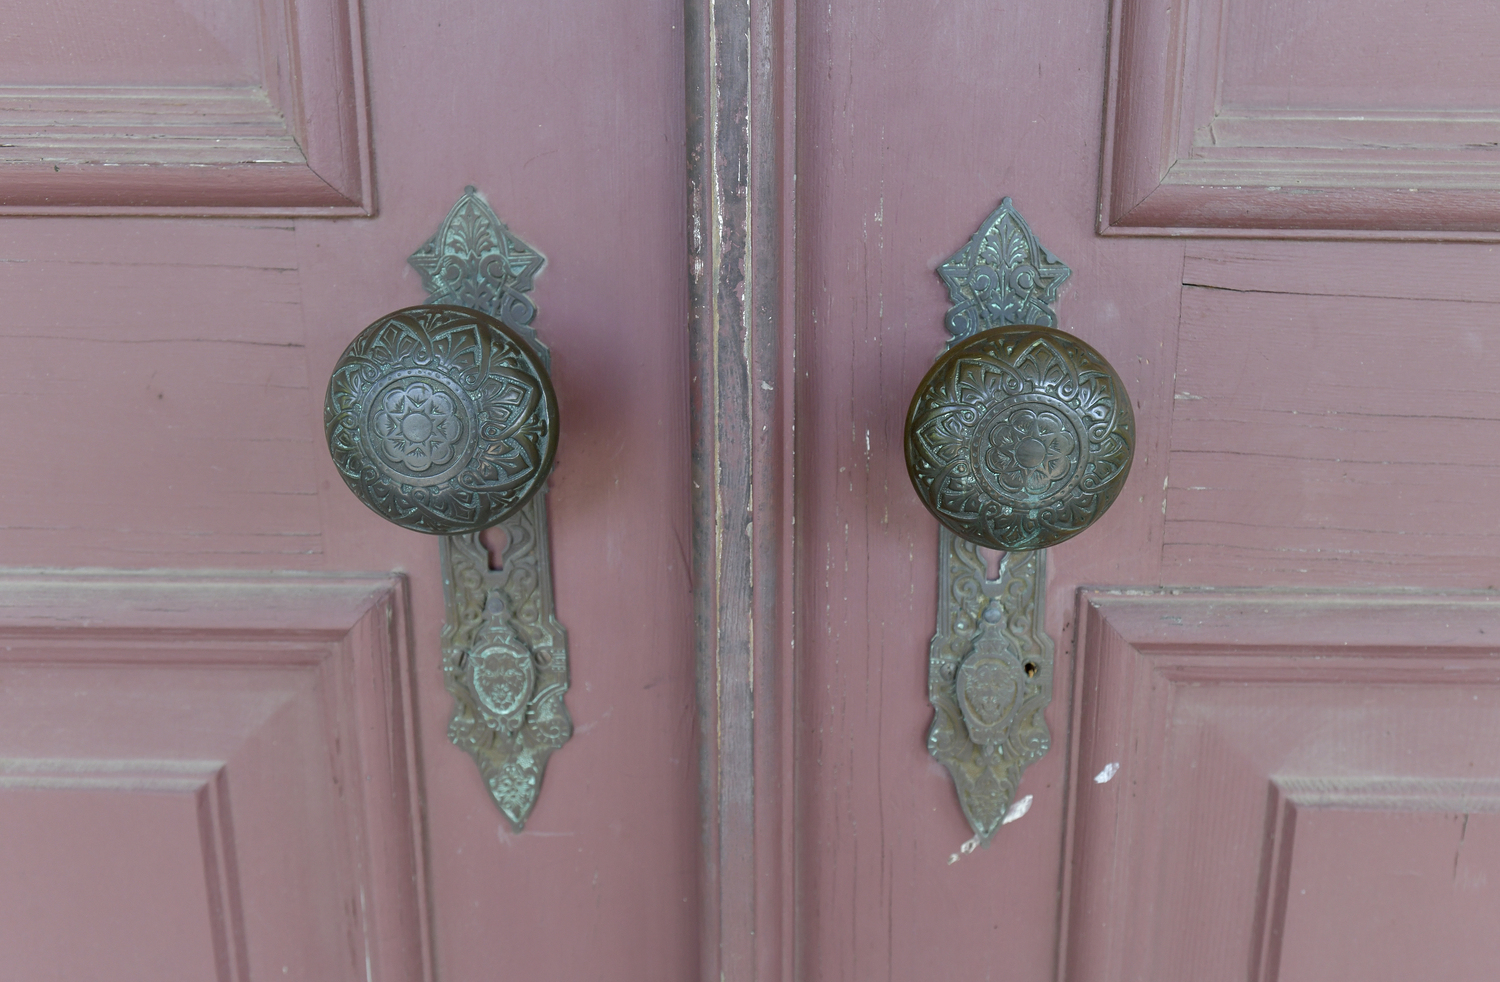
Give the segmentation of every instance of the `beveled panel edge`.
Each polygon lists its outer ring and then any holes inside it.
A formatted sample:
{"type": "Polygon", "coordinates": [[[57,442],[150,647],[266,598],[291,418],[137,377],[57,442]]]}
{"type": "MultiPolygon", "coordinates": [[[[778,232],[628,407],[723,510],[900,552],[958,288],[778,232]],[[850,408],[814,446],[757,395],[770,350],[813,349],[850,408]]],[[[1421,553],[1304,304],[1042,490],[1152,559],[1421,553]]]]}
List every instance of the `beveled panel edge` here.
{"type": "MultiPolygon", "coordinates": [[[[74,646],[81,652],[68,663],[121,663],[117,652],[94,654],[100,638],[154,642],[141,647],[145,664],[214,665],[222,661],[302,664],[324,680],[328,718],[340,727],[337,757],[356,775],[343,820],[353,824],[353,871],[363,894],[361,910],[351,914],[365,927],[363,938],[371,982],[431,982],[434,974],[422,783],[418,754],[409,587],[404,574],[14,568],[0,570],[0,639],[43,639],[49,658],[74,646]],[[175,650],[187,657],[161,657],[175,650]]],[[[187,761],[162,766],[183,772],[174,787],[185,791],[182,780],[203,783],[218,762],[187,761]]],[[[101,780],[85,763],[72,774],[12,775],[11,783],[48,778],[76,783],[101,780]]],[[[146,781],[171,781],[173,774],[157,774],[150,763],[141,770],[146,781]]],[[[35,663],[20,643],[18,660],[35,663]]]]}
{"type": "Polygon", "coordinates": [[[1276,588],[1212,588],[1106,589],[1083,587],[1079,591],[1080,629],[1090,622],[1110,625],[1134,649],[1148,655],[1172,650],[1261,651],[1293,646],[1286,639],[1286,624],[1295,618],[1299,632],[1295,645],[1299,650],[1332,648],[1343,651],[1391,648],[1407,651],[1417,647],[1500,652],[1500,591],[1346,590],[1311,590],[1276,588]],[[1445,614],[1442,628],[1411,619],[1414,612],[1433,613],[1438,608],[1445,614]]]}
{"type": "Polygon", "coordinates": [[[96,568],[0,568],[0,635],[77,633],[108,634],[148,632],[155,635],[251,636],[327,642],[341,640],[376,605],[405,603],[405,576],[387,573],[258,572],[201,570],[127,570],[96,568]]]}
{"type": "Polygon", "coordinates": [[[243,898],[226,771],[220,767],[195,794],[198,816],[200,848],[204,866],[212,938],[219,975],[230,982],[249,982],[250,974],[243,898]]]}
{"type": "Polygon", "coordinates": [[[1346,775],[1311,777],[1273,774],[1271,779],[1278,795],[1288,803],[1301,808],[1323,808],[1391,811],[1500,812],[1500,778],[1420,778],[1401,776],[1374,778],[1346,775]]]}
{"type": "Polygon", "coordinates": [[[1421,779],[1397,777],[1369,779],[1347,776],[1320,778],[1292,777],[1273,774],[1267,783],[1266,820],[1255,921],[1251,936],[1253,945],[1251,982],[1277,982],[1295,851],[1295,832],[1300,810],[1323,808],[1372,811],[1500,813],[1500,781],[1489,779],[1421,779]]]}
{"type": "MultiPolygon", "coordinates": [[[[1077,882],[1090,874],[1078,852],[1080,791],[1096,781],[1088,771],[1098,760],[1083,761],[1083,748],[1094,749],[1090,738],[1099,728],[1099,704],[1089,693],[1109,686],[1129,689],[1118,701],[1133,713],[1170,698],[1164,690],[1174,682],[1240,682],[1250,680],[1322,681],[1317,671],[1290,664],[1292,651],[1303,664],[1314,662],[1309,653],[1371,663],[1371,670],[1390,674],[1381,650],[1401,651],[1417,671],[1403,677],[1406,682],[1432,673],[1419,663],[1429,657],[1451,657],[1460,670],[1441,673],[1437,683],[1453,685],[1476,680],[1500,685],[1500,591],[1346,590],[1315,591],[1279,588],[1106,588],[1082,586],[1078,589],[1067,746],[1064,829],[1058,915],[1056,980],[1070,980],[1077,882]],[[1220,675],[1207,666],[1181,670],[1186,661],[1238,663],[1220,675]],[[1297,619],[1298,635],[1285,632],[1289,617],[1297,619]],[[1267,671],[1246,671],[1256,663],[1267,664],[1267,671]],[[1442,612],[1442,619],[1411,616],[1442,612]]],[[[1268,805],[1272,834],[1281,808],[1294,804],[1293,795],[1310,793],[1305,781],[1287,780],[1290,791],[1270,782],[1268,805]]],[[[1263,910],[1256,937],[1261,941],[1259,964],[1267,964],[1266,936],[1275,913],[1263,910]]],[[[1131,755],[1151,760],[1164,733],[1149,747],[1132,747],[1131,755]]],[[[1110,794],[1133,792],[1116,784],[1110,794]]]]}
{"type": "MultiPolygon", "coordinates": [[[[205,163],[184,160],[182,151],[163,160],[130,164],[106,158],[67,166],[42,152],[33,158],[0,164],[0,216],[372,217],[376,212],[360,0],[288,0],[280,16],[260,18],[266,78],[265,94],[284,120],[285,131],[263,140],[270,160],[205,163]],[[288,145],[298,148],[300,161],[286,161],[288,145]]],[[[179,90],[173,130],[209,144],[224,135],[224,126],[214,118],[225,97],[207,87],[171,87],[179,90]]],[[[44,102],[68,98],[69,86],[29,87],[27,98],[44,102]]],[[[33,128],[52,129],[45,112],[33,128]]],[[[79,124],[77,111],[60,118],[79,124]]],[[[85,94],[98,101],[97,86],[85,94]]],[[[147,86],[140,91],[161,94],[147,86]]]]}
{"type": "Polygon", "coordinates": [[[1213,101],[1198,88],[1217,77],[1217,38],[1222,2],[1205,11],[1206,0],[1171,5],[1155,0],[1114,0],[1111,7],[1097,230],[1101,236],[1137,236],[1441,241],[1500,241],[1500,163],[1460,163],[1458,145],[1450,161],[1434,162],[1432,149],[1383,151],[1366,185],[1347,163],[1329,160],[1327,147],[1289,147],[1268,157],[1265,149],[1193,147],[1193,134],[1213,101]],[[1423,185],[1388,186],[1391,173],[1423,174],[1423,185]]]}

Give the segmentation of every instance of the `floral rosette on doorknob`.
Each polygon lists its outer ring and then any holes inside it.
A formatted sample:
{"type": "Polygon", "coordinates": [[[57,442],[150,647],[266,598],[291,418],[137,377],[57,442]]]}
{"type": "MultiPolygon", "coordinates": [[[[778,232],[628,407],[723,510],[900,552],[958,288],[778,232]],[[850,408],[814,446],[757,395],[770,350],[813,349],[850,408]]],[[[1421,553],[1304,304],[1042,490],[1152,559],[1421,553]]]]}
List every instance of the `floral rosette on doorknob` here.
{"type": "Polygon", "coordinates": [[[905,441],[907,469],[920,499],[938,520],[958,535],[984,547],[1005,551],[1029,551],[1057,544],[1085,530],[1114,502],[1129,472],[1133,454],[1133,416],[1119,376],[1098,352],[1074,336],[1050,326],[1023,325],[991,328],[956,343],[943,354],[919,385],[908,414],[905,441]]]}
{"type": "Polygon", "coordinates": [[[938,269],[954,303],[945,321],[954,338],[918,386],[906,418],[904,456],[917,496],[941,524],[938,623],[930,650],[928,695],[936,711],[927,746],[953,776],[963,810],[980,843],[987,843],[1007,817],[1018,817],[1031,799],[1014,800],[1024,767],[1045,754],[1051,742],[1043,715],[1051,697],[1053,642],[1044,632],[1045,549],[1082,532],[1111,506],[1126,481],[1134,454],[1134,419],[1123,381],[1102,355],[1085,342],[1058,328],[1052,306],[1070,271],[1042,247],[1007,197],[964,247],[938,269]],[[980,547],[1004,553],[994,575],[980,547]]]}
{"type": "Polygon", "coordinates": [[[325,408],[325,426],[331,454],[344,481],[367,506],[394,523],[423,533],[452,535],[489,529],[520,509],[545,484],[557,445],[557,404],[547,370],[529,344],[496,317],[462,306],[430,304],[398,310],[367,326],[346,349],[331,378],[325,408]]]}

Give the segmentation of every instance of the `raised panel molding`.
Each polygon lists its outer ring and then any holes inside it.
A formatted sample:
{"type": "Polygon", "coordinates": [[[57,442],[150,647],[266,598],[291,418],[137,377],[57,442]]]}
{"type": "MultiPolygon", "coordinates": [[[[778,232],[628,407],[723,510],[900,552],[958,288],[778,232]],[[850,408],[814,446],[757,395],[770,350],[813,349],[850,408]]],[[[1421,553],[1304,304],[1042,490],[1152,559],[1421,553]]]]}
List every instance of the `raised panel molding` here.
{"type": "Polygon", "coordinates": [[[314,978],[331,982],[407,982],[431,978],[426,889],[414,755],[406,585],[399,576],[74,571],[0,571],[0,828],[0,877],[13,887],[0,900],[0,947],[11,970],[71,978],[212,978],[224,982],[264,978],[314,978]]]}
{"type": "Polygon", "coordinates": [[[1324,83],[1273,95],[1269,85],[1232,85],[1225,72],[1258,61],[1270,62],[1266,76],[1296,74],[1276,59],[1280,38],[1308,32],[1282,4],[1241,0],[1115,0],[1113,11],[1099,228],[1105,235],[1179,235],[1500,240],[1500,98],[1474,98],[1468,46],[1477,60],[1500,26],[1486,22],[1468,30],[1413,9],[1396,34],[1381,18],[1347,16],[1336,43],[1339,52],[1426,47],[1450,53],[1441,59],[1450,69],[1393,64],[1387,83],[1398,88],[1407,71],[1426,84],[1419,99],[1392,92],[1361,96],[1358,82],[1342,84],[1333,68],[1324,83]]]}
{"type": "MultiPolygon", "coordinates": [[[[217,39],[260,54],[258,76],[227,84],[204,66],[202,84],[182,80],[184,69],[169,57],[120,69],[131,81],[118,84],[59,84],[55,65],[38,85],[9,75],[0,90],[0,215],[273,215],[338,216],[374,214],[374,196],[358,0],[233,0],[251,9],[218,28],[254,36],[217,39]]],[[[183,32],[182,44],[200,42],[200,33],[183,32]]]]}
{"type": "Polygon", "coordinates": [[[1500,915],[1500,881],[1484,872],[1500,861],[1500,760],[1489,750],[1500,743],[1500,598],[1492,594],[1318,593],[1247,591],[1081,592],[1075,681],[1059,979],[1081,982],[1224,979],[1283,982],[1341,977],[1406,977],[1394,965],[1444,978],[1480,977],[1500,946],[1490,927],[1500,915]]]}

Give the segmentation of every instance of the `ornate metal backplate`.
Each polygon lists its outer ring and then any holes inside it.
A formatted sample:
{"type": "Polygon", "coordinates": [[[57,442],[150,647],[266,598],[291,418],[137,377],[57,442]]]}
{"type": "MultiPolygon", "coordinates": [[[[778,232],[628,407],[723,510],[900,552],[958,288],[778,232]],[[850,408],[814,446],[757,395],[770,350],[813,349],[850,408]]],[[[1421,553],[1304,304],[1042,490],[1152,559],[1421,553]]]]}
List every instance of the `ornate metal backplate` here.
{"type": "Polygon", "coordinates": [[[397,525],[431,534],[455,534],[486,529],[518,510],[547,480],[557,443],[557,404],[546,368],[530,344],[494,317],[470,308],[447,305],[424,305],[405,309],[381,318],[361,332],[343,353],[330,379],[325,407],[325,425],[330,451],[343,479],[365,504],[397,525]]]}
{"type": "Polygon", "coordinates": [[[1055,327],[994,327],[955,343],[936,363],[918,387],[907,416],[905,446],[909,475],[922,501],[943,524],[964,538],[996,550],[1043,549],[1078,534],[1113,503],[1128,474],[1133,454],[1133,416],[1117,373],[1093,348],[1055,327]]]}
{"type": "MultiPolygon", "coordinates": [[[[506,539],[497,570],[477,533],[447,536],[442,549],[447,618],[442,637],[445,685],[455,699],[448,737],[474,759],[488,792],[516,831],[521,831],[536,802],[549,756],[572,736],[572,723],[563,699],[569,683],[566,635],[554,612],[550,546],[544,488],[498,524],[506,539]]],[[[542,255],[511,233],[472,186],[456,202],[438,232],[409,258],[435,302],[456,303],[494,315],[516,332],[544,366],[550,363],[549,352],[529,326],[537,311],[528,294],[544,261],[542,255]]]]}
{"type": "Polygon", "coordinates": [[[569,683],[566,638],[553,604],[545,488],[557,445],[558,411],[548,372],[550,355],[529,325],[537,311],[528,294],[545,259],[508,230],[472,186],[456,202],[437,233],[408,259],[430,292],[429,304],[396,311],[364,329],[343,354],[329,383],[324,419],[331,453],[344,480],[369,507],[403,527],[444,536],[441,549],[446,606],[442,643],[445,684],[455,700],[449,738],[473,757],[491,797],[518,832],[535,806],[548,758],[571,737],[572,725],[563,698],[569,683]],[[479,534],[498,525],[505,538],[497,569],[479,534]]]}
{"type": "Polygon", "coordinates": [[[1045,547],[1078,533],[1110,506],[1128,474],[1133,449],[1133,422],[1127,394],[1116,373],[1094,349],[1058,329],[1051,305],[1071,271],[1043,248],[1007,197],[959,252],[937,269],[954,303],[945,320],[952,339],[915,394],[906,427],[907,464],[917,494],[939,520],[939,595],[936,630],[929,649],[929,699],[936,713],[927,740],[929,752],[949,770],[969,825],[984,846],[1004,822],[1025,768],[1046,753],[1051,741],[1043,715],[1052,695],[1053,643],[1044,631],[1045,547]],[[989,579],[982,546],[1003,551],[998,574],[989,579]]]}
{"type": "Polygon", "coordinates": [[[530,326],[537,312],[528,294],[545,257],[510,232],[472,185],[468,186],[432,238],[408,258],[410,265],[419,272],[431,303],[449,304],[473,308],[501,320],[522,335],[550,368],[550,354],[530,326]]]}
{"type": "Polygon", "coordinates": [[[1051,307],[1071,271],[1043,248],[1007,196],[973,235],[967,244],[936,270],[948,290],[952,306],[946,316],[946,324],[955,341],[987,329],[1018,324],[1056,326],[1056,316],[1051,307]]]}
{"type": "Polygon", "coordinates": [[[520,831],[534,806],[549,756],[570,738],[573,726],[563,700],[569,681],[565,631],[555,617],[544,497],[539,497],[501,525],[506,536],[500,570],[491,570],[489,554],[477,534],[445,537],[442,550],[447,616],[442,638],[445,685],[456,700],[448,734],[453,743],[471,754],[493,799],[516,830],[520,831]]]}
{"type": "Polygon", "coordinates": [[[976,545],[940,529],[938,627],[930,645],[929,698],[936,712],[927,740],[929,752],[947,768],[954,781],[965,816],[985,846],[1005,818],[1025,767],[1044,756],[1051,742],[1043,715],[1052,695],[1053,642],[1044,632],[1045,550],[1007,556],[996,579],[986,579],[986,563],[976,545]]]}

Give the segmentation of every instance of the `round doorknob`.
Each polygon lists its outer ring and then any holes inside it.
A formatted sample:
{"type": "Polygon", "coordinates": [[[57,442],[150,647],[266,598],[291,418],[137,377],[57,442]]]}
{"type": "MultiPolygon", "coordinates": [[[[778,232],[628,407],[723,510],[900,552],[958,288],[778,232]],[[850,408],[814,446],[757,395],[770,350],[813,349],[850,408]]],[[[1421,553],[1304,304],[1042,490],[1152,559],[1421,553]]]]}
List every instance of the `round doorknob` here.
{"type": "Polygon", "coordinates": [[[557,440],[558,416],[556,399],[545,364],[528,343],[498,319],[465,306],[423,305],[393,312],[365,328],[344,351],[330,380],[325,403],[325,429],[331,455],[344,481],[367,506],[399,526],[431,534],[458,534],[490,528],[521,508],[543,485],[552,466],[557,440]]]}
{"type": "Polygon", "coordinates": [[[1118,374],[1096,350],[1066,332],[1043,326],[1007,326],[982,331],[954,344],[929,370],[914,395],[906,421],[905,450],[909,476],[924,505],[945,526],[964,539],[998,550],[1019,551],[1045,548],[1076,535],[1099,518],[1114,501],[1126,479],[1133,458],[1134,424],[1128,395],[1118,374]]]}

